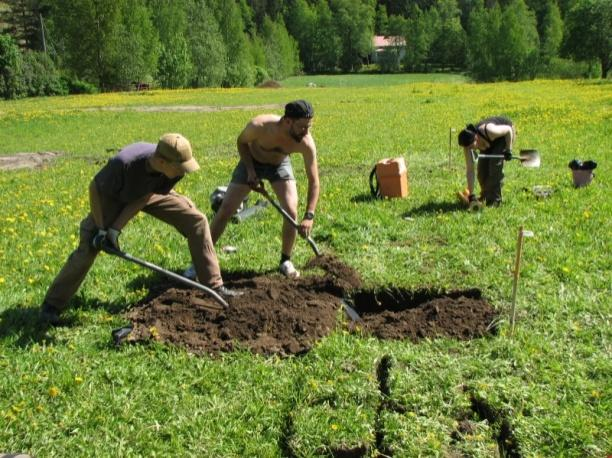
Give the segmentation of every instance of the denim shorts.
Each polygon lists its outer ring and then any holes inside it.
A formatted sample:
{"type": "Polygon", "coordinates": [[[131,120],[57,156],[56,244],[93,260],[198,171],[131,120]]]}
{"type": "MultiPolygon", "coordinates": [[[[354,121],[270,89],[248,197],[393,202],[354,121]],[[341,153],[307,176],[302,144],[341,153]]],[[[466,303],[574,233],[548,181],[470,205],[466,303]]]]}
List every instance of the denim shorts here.
{"type": "MultiPolygon", "coordinates": [[[[295,180],[291,163],[288,155],[279,165],[265,164],[253,160],[253,163],[257,177],[262,180],[267,180],[272,183],[278,181],[282,181],[295,180]]],[[[247,184],[247,176],[248,176],[246,167],[241,160],[234,170],[232,175],[231,182],[238,184],[247,184]]]]}

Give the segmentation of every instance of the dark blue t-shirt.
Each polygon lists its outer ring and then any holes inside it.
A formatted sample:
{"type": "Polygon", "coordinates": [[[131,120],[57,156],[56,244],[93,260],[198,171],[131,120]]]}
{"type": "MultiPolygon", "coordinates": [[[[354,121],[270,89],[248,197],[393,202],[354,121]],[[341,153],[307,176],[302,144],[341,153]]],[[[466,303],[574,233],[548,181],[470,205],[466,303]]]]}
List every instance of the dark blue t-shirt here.
{"type": "Polygon", "coordinates": [[[168,194],[182,176],[171,179],[161,173],[151,170],[147,163],[149,157],[153,155],[156,148],[155,144],[141,142],[126,146],[103,167],[94,178],[99,193],[112,200],[126,204],[142,197],[150,193],[161,194],[168,194]]]}

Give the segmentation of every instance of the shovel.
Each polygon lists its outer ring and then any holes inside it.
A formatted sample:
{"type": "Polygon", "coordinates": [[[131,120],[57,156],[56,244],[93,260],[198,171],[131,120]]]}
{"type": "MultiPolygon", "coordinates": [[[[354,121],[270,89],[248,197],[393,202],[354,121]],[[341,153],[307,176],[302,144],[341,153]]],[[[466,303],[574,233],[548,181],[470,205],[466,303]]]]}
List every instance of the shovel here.
{"type": "Polygon", "coordinates": [[[341,301],[346,314],[347,314],[350,319],[354,322],[361,323],[363,322],[363,320],[355,309],[350,305],[348,299],[344,299],[341,301]]]}
{"type": "MultiPolygon", "coordinates": [[[[264,187],[262,182],[260,186],[255,190],[262,194],[276,209],[299,233],[300,225],[272,198],[264,187]]],[[[313,239],[309,236],[302,236],[309,243],[317,257],[322,255],[313,239]]]]}
{"type": "Polygon", "coordinates": [[[134,263],[150,269],[191,287],[199,289],[211,296],[220,304],[225,308],[229,307],[228,303],[217,293],[213,290],[201,284],[173,272],[169,271],[149,262],[135,257],[122,251],[118,250],[106,243],[104,243],[102,248],[106,253],[117,256],[121,258],[134,263]]]}
{"type": "MultiPolygon", "coordinates": [[[[520,161],[522,166],[529,168],[539,168],[541,162],[540,155],[538,150],[529,149],[525,150],[521,150],[519,156],[512,156],[511,159],[520,161]]],[[[474,162],[478,159],[504,159],[504,155],[487,155],[485,154],[477,155],[473,152],[474,162]]]]}

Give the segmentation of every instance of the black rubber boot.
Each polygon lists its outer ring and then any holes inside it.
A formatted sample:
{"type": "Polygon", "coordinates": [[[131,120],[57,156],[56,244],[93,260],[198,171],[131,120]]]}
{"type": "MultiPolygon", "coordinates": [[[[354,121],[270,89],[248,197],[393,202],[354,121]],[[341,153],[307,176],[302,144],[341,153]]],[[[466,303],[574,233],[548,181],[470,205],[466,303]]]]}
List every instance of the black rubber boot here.
{"type": "Polygon", "coordinates": [[[56,326],[61,325],[62,321],[60,317],[60,311],[54,307],[49,304],[45,302],[41,307],[39,317],[39,321],[43,324],[52,326],[56,326]]]}

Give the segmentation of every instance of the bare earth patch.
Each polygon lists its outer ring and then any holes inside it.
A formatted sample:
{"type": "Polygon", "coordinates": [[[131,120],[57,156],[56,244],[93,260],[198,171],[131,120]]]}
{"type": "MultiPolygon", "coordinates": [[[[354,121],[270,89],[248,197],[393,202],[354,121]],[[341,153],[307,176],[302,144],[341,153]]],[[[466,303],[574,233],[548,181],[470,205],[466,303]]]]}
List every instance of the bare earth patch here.
{"type": "Polygon", "coordinates": [[[491,333],[490,323],[498,316],[490,304],[481,297],[479,290],[458,291],[447,293],[424,290],[413,293],[397,289],[389,293],[360,291],[361,279],[357,272],[330,255],[312,259],[306,267],[317,267],[324,272],[304,270],[302,278],[290,280],[275,274],[237,278],[227,282],[229,286],[240,290],[245,294],[228,300],[230,307],[226,310],[219,310],[218,304],[200,290],[184,288],[172,283],[161,284],[126,314],[133,327],[127,341],[144,341],[155,340],[185,347],[190,351],[198,354],[226,352],[245,348],[257,354],[278,354],[282,356],[305,353],[319,340],[326,336],[339,326],[345,326],[384,339],[408,339],[416,341],[423,338],[444,336],[461,339],[477,338],[491,333]],[[354,324],[348,318],[338,321],[342,298],[351,296],[358,312],[362,314],[363,322],[354,324]]]}
{"type": "Polygon", "coordinates": [[[39,168],[53,160],[63,153],[57,152],[35,152],[33,153],[26,152],[5,156],[0,156],[0,170],[10,170],[39,168]]]}

